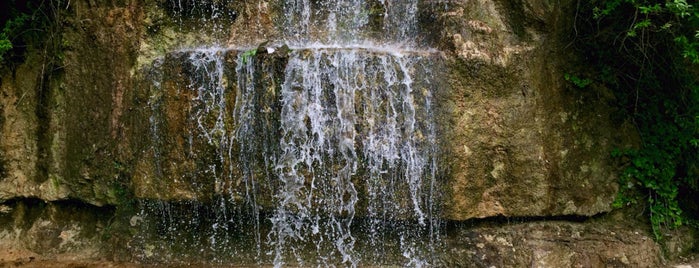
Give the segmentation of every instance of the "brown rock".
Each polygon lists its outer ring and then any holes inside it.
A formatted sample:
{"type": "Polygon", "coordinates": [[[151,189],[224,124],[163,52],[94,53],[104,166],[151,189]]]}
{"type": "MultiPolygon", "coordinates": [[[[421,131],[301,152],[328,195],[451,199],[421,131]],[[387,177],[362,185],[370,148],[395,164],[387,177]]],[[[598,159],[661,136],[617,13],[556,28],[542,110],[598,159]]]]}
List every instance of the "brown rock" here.
{"type": "Polygon", "coordinates": [[[565,57],[563,40],[556,39],[566,30],[563,22],[566,15],[563,4],[551,6],[541,1],[529,1],[519,4],[512,1],[483,1],[454,3],[453,12],[442,14],[441,41],[444,47],[453,48],[446,57],[449,89],[440,95],[443,150],[446,152],[443,161],[450,171],[447,176],[445,218],[458,220],[496,216],[592,215],[610,210],[617,191],[616,176],[618,172],[609,154],[613,148],[632,146],[634,138],[633,130],[618,122],[613,122],[611,116],[616,111],[608,104],[612,100],[608,91],[603,88],[578,89],[562,80],[570,62],[565,57]],[[474,2],[481,2],[479,8],[473,8],[474,2]]]}
{"type": "Polygon", "coordinates": [[[451,267],[595,267],[658,267],[662,264],[660,247],[643,231],[630,228],[606,227],[597,224],[561,222],[537,222],[507,225],[492,227],[482,227],[462,230],[449,234],[450,238],[447,242],[450,252],[444,265],[451,267]]]}

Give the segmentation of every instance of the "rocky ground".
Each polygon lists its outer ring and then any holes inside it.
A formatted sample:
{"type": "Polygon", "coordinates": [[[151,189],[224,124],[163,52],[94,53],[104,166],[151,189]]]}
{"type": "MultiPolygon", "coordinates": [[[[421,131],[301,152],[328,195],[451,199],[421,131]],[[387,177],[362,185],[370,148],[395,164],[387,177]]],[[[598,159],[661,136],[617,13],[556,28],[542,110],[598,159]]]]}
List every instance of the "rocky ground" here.
{"type": "MultiPolygon", "coordinates": [[[[699,255],[691,251],[694,246],[695,240],[691,230],[681,229],[667,234],[662,245],[655,242],[641,214],[636,211],[622,210],[586,219],[491,219],[474,222],[449,223],[443,239],[447,249],[437,266],[450,267],[656,267],[699,268],[699,255]]],[[[153,267],[153,264],[143,264],[108,261],[103,259],[92,259],[77,255],[54,255],[50,258],[30,250],[0,249],[0,267],[153,267]]],[[[155,266],[166,267],[231,267],[199,264],[161,264],[155,266]]]]}
{"type": "MultiPolygon", "coordinates": [[[[89,268],[129,268],[154,267],[151,265],[143,265],[131,263],[127,263],[103,261],[64,261],[42,260],[37,260],[23,259],[21,260],[0,262],[0,267],[22,267],[29,268],[33,267],[42,268],[72,268],[76,267],[89,268]]],[[[659,267],[686,268],[695,268],[699,267],[699,261],[695,259],[691,261],[680,261],[658,266],[659,267]]],[[[162,265],[159,267],[192,267],[192,265],[162,265]]],[[[195,265],[199,267],[208,267],[205,265],[195,265]]],[[[623,266],[609,266],[612,267],[625,267],[623,266]]],[[[545,266],[533,266],[536,267],[547,267],[545,266]]],[[[217,267],[215,266],[207,266],[210,267],[217,267]]]]}

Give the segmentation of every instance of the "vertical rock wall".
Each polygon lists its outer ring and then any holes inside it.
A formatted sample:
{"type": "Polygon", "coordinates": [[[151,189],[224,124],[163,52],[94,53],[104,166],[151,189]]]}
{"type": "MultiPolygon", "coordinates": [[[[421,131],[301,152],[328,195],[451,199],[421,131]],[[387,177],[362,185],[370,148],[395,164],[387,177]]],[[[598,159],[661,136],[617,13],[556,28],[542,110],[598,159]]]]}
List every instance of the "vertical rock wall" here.
{"type": "MultiPolygon", "coordinates": [[[[249,49],[281,35],[277,24],[282,15],[279,1],[236,1],[225,6],[234,11],[219,20],[198,21],[194,16],[208,10],[186,13],[168,0],[86,1],[69,1],[61,12],[61,65],[47,65],[39,47],[29,51],[25,61],[12,70],[3,69],[0,87],[0,220],[8,223],[0,233],[1,247],[38,252],[58,245],[61,254],[73,252],[82,258],[109,256],[118,251],[109,247],[125,248],[129,237],[105,237],[110,228],[136,228],[141,220],[130,210],[134,199],[207,202],[216,192],[209,178],[196,172],[213,150],[208,145],[195,143],[196,157],[187,153],[185,132],[192,127],[184,117],[190,108],[188,93],[177,90],[189,84],[173,50],[215,41],[249,49]],[[152,117],[167,118],[156,132],[152,117]],[[69,213],[79,213],[79,220],[62,218],[69,213]],[[24,213],[45,202],[50,202],[36,212],[24,213]],[[166,73],[157,73],[152,66],[159,64],[166,73]],[[162,83],[157,91],[152,82],[162,83]],[[207,25],[201,32],[195,25],[207,25]],[[192,187],[193,181],[206,186],[192,187]]],[[[455,221],[502,216],[526,216],[541,217],[567,215],[589,216],[609,211],[617,190],[616,167],[609,154],[612,148],[632,146],[635,134],[621,121],[613,121],[612,96],[602,88],[578,89],[562,80],[577,58],[565,50],[575,4],[570,1],[455,0],[449,1],[421,1],[419,18],[425,46],[440,50],[444,65],[437,77],[443,78],[443,88],[438,94],[437,124],[439,128],[441,181],[444,188],[443,219],[455,221]]],[[[489,236],[475,236],[467,241],[450,242],[453,247],[475,247],[489,236]]],[[[274,74],[263,79],[271,91],[280,86],[274,74]]],[[[533,250],[517,258],[531,260],[546,254],[533,250]]],[[[269,66],[284,65],[284,57],[266,59],[269,66]]],[[[117,258],[133,261],[147,260],[121,253],[117,258]]],[[[504,235],[496,230],[478,230],[484,234],[504,235]]],[[[649,251],[656,257],[658,250],[651,245],[649,251]]],[[[539,247],[532,244],[518,243],[522,247],[539,247]]],[[[236,87],[231,77],[230,89],[236,87]]]]}
{"type": "Polygon", "coordinates": [[[41,44],[35,43],[28,47],[24,62],[10,64],[2,69],[0,101],[0,229],[0,262],[51,258],[64,260],[102,258],[109,247],[116,208],[112,204],[124,204],[130,188],[129,162],[139,142],[139,131],[147,131],[147,123],[132,116],[138,113],[139,101],[135,96],[132,71],[142,30],[143,3],[132,1],[114,1],[97,3],[93,1],[52,2],[56,9],[46,9],[35,15],[56,18],[50,29],[42,29],[44,36],[41,44]]]}
{"type": "Polygon", "coordinates": [[[132,153],[132,138],[139,135],[128,135],[135,125],[144,123],[132,121],[129,111],[140,104],[133,97],[134,86],[132,74],[136,49],[139,43],[143,15],[139,3],[105,4],[97,5],[91,2],[73,1],[64,10],[60,10],[58,31],[49,32],[48,42],[61,44],[58,51],[49,51],[57,55],[44,55],[49,46],[29,48],[26,61],[13,70],[4,72],[2,83],[3,93],[3,148],[5,176],[0,181],[0,200],[24,197],[38,198],[48,201],[73,198],[97,205],[117,202],[116,195],[120,188],[129,185],[128,178],[119,177],[129,167],[127,162],[132,153]]]}
{"type": "Polygon", "coordinates": [[[443,96],[442,106],[444,116],[441,122],[446,165],[449,169],[445,217],[459,220],[497,216],[592,215],[608,211],[617,191],[616,178],[617,171],[610,155],[612,148],[632,146],[633,132],[619,122],[611,121],[615,110],[608,105],[614,100],[604,88],[579,89],[563,80],[564,75],[575,70],[571,63],[576,59],[566,51],[566,40],[573,23],[567,18],[574,11],[567,1],[554,3],[546,1],[480,1],[452,2],[446,11],[438,14],[436,19],[439,30],[439,43],[447,53],[446,57],[449,89],[443,96]]]}

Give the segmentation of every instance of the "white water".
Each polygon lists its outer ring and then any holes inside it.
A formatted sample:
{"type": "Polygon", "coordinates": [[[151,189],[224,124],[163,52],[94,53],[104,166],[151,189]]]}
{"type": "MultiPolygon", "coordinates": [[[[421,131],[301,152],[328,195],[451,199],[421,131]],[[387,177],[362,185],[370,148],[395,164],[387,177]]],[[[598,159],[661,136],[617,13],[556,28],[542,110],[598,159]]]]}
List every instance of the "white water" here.
{"type": "Polygon", "coordinates": [[[433,224],[432,203],[435,183],[434,128],[431,122],[431,88],[414,88],[414,66],[421,61],[413,49],[417,26],[417,1],[380,1],[384,13],[380,39],[376,42],[370,41],[369,16],[377,10],[362,0],[322,2],[315,12],[309,0],[290,1],[284,6],[287,17],[286,40],[294,51],[290,56],[282,91],[282,151],[276,170],[285,186],[277,193],[278,206],[273,218],[272,241],[276,241],[275,264],[282,265],[287,239],[302,240],[310,234],[321,233],[322,240],[334,241],[343,263],[358,264],[352,249],[355,240],[350,229],[358,201],[357,183],[364,184],[367,207],[363,215],[371,219],[368,230],[371,238],[378,238],[387,219],[417,219],[417,226],[401,233],[401,248],[410,265],[424,265],[412,235],[427,224],[433,224]],[[323,230],[317,219],[327,214],[330,228],[323,230]],[[418,120],[428,121],[418,125],[418,120]]]}
{"type": "MultiPolygon", "coordinates": [[[[381,39],[375,41],[367,31],[371,10],[363,0],[325,2],[313,7],[310,0],[290,0],[284,6],[287,19],[284,27],[285,39],[277,42],[291,47],[279,89],[270,96],[257,78],[263,62],[234,48],[209,47],[184,50],[190,75],[188,89],[194,92],[188,117],[196,128],[189,131],[190,147],[198,139],[215,148],[216,160],[200,171],[213,179],[215,194],[223,196],[216,201],[215,218],[207,244],[223,254],[239,251],[226,236],[237,221],[228,211],[242,205],[251,217],[256,260],[263,262],[268,255],[275,266],[292,265],[353,266],[383,262],[386,233],[396,233],[404,265],[421,267],[430,263],[429,255],[438,237],[439,224],[436,213],[437,170],[434,126],[432,110],[434,85],[430,81],[430,60],[438,51],[415,48],[417,1],[382,1],[384,16],[381,39]],[[237,53],[234,85],[229,85],[225,60],[228,53],[237,53]],[[262,216],[262,199],[271,199],[273,203],[268,215],[262,216]],[[262,181],[272,190],[271,196],[261,196],[262,181]],[[269,108],[275,105],[262,105],[260,99],[279,104],[278,112],[269,108]],[[229,99],[231,87],[235,89],[233,107],[229,99]],[[272,224],[268,231],[262,231],[264,223],[272,224]],[[278,118],[278,124],[267,123],[270,119],[278,118]],[[358,250],[358,243],[371,250],[358,250]],[[358,227],[357,218],[367,223],[358,227]]],[[[152,119],[154,134],[159,132],[160,123],[152,119]]],[[[152,103],[154,111],[161,107],[152,103]]]]}

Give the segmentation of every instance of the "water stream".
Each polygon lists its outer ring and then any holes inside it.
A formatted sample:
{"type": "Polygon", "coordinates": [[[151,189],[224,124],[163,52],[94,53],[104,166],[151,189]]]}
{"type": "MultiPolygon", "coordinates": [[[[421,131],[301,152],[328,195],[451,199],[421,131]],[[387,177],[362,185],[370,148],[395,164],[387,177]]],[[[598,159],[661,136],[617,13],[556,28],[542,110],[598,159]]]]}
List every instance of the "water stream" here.
{"type": "MultiPolygon", "coordinates": [[[[278,49],[284,44],[292,49],[285,55],[213,46],[175,52],[187,76],[183,95],[190,96],[187,114],[189,156],[197,160],[197,176],[206,176],[209,180],[189,182],[192,188],[201,191],[210,190],[214,197],[211,202],[183,201],[176,205],[153,202],[143,202],[140,218],[154,217],[166,219],[142,233],[159,232],[168,246],[184,242],[184,250],[214,262],[242,261],[242,254],[259,263],[271,263],[275,265],[343,265],[394,264],[422,266],[432,262],[432,254],[439,246],[439,189],[433,95],[438,86],[432,82],[434,51],[415,48],[417,1],[379,1],[347,0],[330,3],[305,0],[289,0],[283,6],[287,19],[282,26],[285,37],[269,46],[278,49]],[[381,11],[382,15],[381,38],[368,31],[371,13],[381,11]],[[193,237],[180,237],[177,230],[198,230],[193,237]],[[209,158],[200,158],[206,153],[196,147],[199,143],[207,145],[209,158]],[[399,255],[403,260],[393,260],[387,255],[399,255]]],[[[160,134],[166,121],[162,94],[163,70],[158,70],[159,76],[154,79],[155,96],[151,101],[155,159],[162,155],[160,134]]],[[[145,258],[153,257],[153,245],[142,245],[145,258]]]]}

